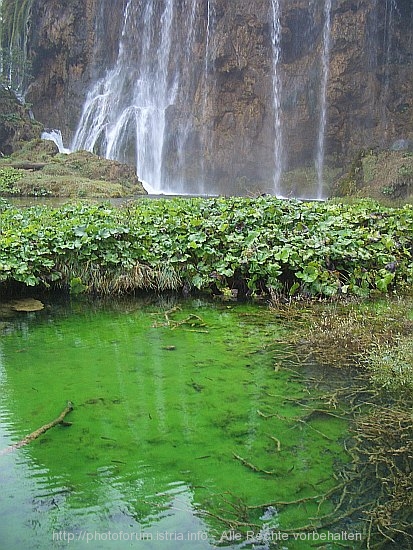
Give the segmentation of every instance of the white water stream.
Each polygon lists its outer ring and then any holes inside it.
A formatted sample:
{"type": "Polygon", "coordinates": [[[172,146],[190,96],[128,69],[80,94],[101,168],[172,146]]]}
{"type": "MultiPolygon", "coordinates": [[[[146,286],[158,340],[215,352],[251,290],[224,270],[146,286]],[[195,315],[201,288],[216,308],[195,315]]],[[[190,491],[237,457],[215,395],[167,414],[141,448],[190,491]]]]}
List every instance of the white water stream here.
{"type": "Polygon", "coordinates": [[[316,157],[317,187],[317,199],[322,199],[324,192],[324,176],[325,144],[325,133],[327,121],[327,89],[329,73],[331,38],[331,0],[325,0],[324,9],[324,17],[323,36],[321,62],[322,70],[320,93],[319,106],[320,113],[319,118],[319,122],[316,157]]]}
{"type": "MultiPolygon", "coordinates": [[[[124,20],[116,63],[89,91],[72,145],[71,150],[85,149],[109,158],[135,165],[137,173],[150,193],[187,193],[188,170],[198,174],[198,192],[206,194],[206,159],[213,149],[214,133],[209,124],[219,92],[214,81],[214,35],[216,24],[216,13],[214,0],[207,0],[206,6],[199,0],[185,0],[179,6],[171,0],[141,2],[137,0],[128,0],[124,13],[124,20]],[[191,159],[191,142],[197,115],[204,122],[199,127],[199,158],[191,159]],[[199,46],[200,23],[203,25],[203,74],[196,74],[194,54],[199,46]],[[201,113],[196,114],[191,108],[196,94],[201,98],[201,113]],[[174,122],[172,127],[167,115],[171,109],[174,122]]],[[[282,113],[283,94],[281,73],[282,35],[280,0],[270,0],[271,53],[272,57],[273,167],[273,193],[281,196],[281,179],[284,167],[284,147],[282,113]]],[[[318,179],[318,199],[323,195],[324,138],[327,121],[327,89],[329,66],[331,23],[331,0],[325,0],[321,58],[322,73],[319,102],[319,122],[315,161],[318,179]]]]}
{"type": "Polygon", "coordinates": [[[131,163],[135,162],[138,176],[150,185],[149,191],[157,193],[164,190],[163,175],[163,151],[166,121],[166,111],[174,102],[177,91],[178,75],[170,71],[169,61],[172,54],[173,39],[174,1],[168,0],[161,5],[154,2],[143,3],[136,0],[129,0],[125,8],[124,22],[117,61],[115,65],[89,92],[71,149],[85,149],[91,151],[100,151],[105,157],[131,163]]]}
{"type": "Polygon", "coordinates": [[[273,67],[272,81],[273,87],[274,128],[274,194],[280,195],[280,184],[283,168],[282,164],[283,150],[283,143],[281,117],[281,96],[282,92],[281,85],[281,80],[279,72],[279,68],[281,52],[281,24],[280,20],[281,12],[279,0],[271,0],[272,16],[272,31],[271,35],[272,43],[273,67]]]}

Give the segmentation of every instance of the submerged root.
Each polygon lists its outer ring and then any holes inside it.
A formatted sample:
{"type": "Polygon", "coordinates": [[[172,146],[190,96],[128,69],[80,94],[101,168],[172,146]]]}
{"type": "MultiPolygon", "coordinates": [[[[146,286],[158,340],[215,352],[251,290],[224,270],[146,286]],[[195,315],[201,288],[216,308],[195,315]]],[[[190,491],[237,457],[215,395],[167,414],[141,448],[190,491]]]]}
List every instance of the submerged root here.
{"type": "MultiPolygon", "coordinates": [[[[275,407],[256,413],[264,420],[275,418],[314,429],[310,422],[324,416],[348,420],[351,425],[351,438],[343,442],[344,450],[351,460],[335,472],[336,485],[324,493],[289,501],[276,500],[244,507],[240,524],[226,515],[222,508],[217,516],[225,525],[235,527],[242,531],[249,519],[251,529],[259,513],[265,514],[272,508],[277,513],[288,507],[315,506],[315,511],[305,524],[282,530],[285,534],[326,530],[340,533],[351,525],[363,538],[360,547],[370,550],[409,548],[413,547],[413,448],[412,381],[413,347],[411,343],[413,323],[410,317],[412,300],[387,302],[384,311],[371,310],[349,304],[342,306],[332,304],[329,309],[318,310],[317,305],[299,311],[292,305],[274,307],[274,313],[287,321],[293,319],[295,333],[290,342],[304,359],[297,361],[298,368],[304,367],[307,360],[336,368],[351,368],[351,381],[322,395],[295,398],[266,394],[270,397],[295,403],[304,413],[301,417],[284,418],[275,407]]],[[[272,472],[263,470],[240,456],[234,455],[243,465],[259,475],[272,472]]],[[[320,387],[320,382],[308,381],[309,387],[320,387]]],[[[281,442],[267,434],[281,450],[281,442]]]]}
{"type": "MultiPolygon", "coordinates": [[[[410,548],[413,544],[413,417],[405,402],[394,403],[394,408],[382,405],[382,394],[366,384],[362,386],[342,388],[334,392],[334,396],[324,395],[322,399],[327,404],[348,402],[352,413],[352,439],[343,443],[344,449],[352,460],[334,475],[338,481],[336,485],[324,493],[289,501],[276,500],[254,505],[244,505],[242,515],[227,518],[222,508],[214,518],[242,532],[255,528],[257,513],[265,514],[270,509],[278,511],[290,507],[300,507],[313,502],[316,506],[316,511],[305,525],[298,525],[290,529],[281,528],[284,533],[323,531],[340,532],[350,524],[363,536],[362,546],[371,550],[383,548],[389,549],[410,548]],[[333,503],[332,510],[325,512],[329,503],[333,503]]],[[[233,457],[247,468],[258,474],[276,475],[275,471],[265,470],[234,453],[233,457]]],[[[319,414],[331,414],[323,407],[310,408],[302,420],[306,423],[319,414]]],[[[279,417],[278,413],[266,414],[256,411],[261,418],[279,417]]],[[[280,450],[281,444],[278,439],[267,434],[280,450]]],[[[289,418],[290,422],[296,422],[298,418],[289,418]]],[[[333,417],[343,417],[331,412],[333,417]]],[[[344,415],[347,419],[351,413],[344,415]]]]}
{"type": "Polygon", "coordinates": [[[241,462],[242,464],[253,471],[258,473],[262,473],[268,475],[274,475],[278,472],[274,471],[268,471],[260,468],[238,455],[234,453],[233,454],[234,458],[241,462]]]}
{"type": "Polygon", "coordinates": [[[411,413],[397,408],[391,409],[377,406],[367,415],[360,418],[355,424],[355,452],[359,459],[357,469],[363,473],[364,479],[372,481],[372,494],[374,498],[369,507],[365,507],[365,516],[369,526],[367,538],[368,548],[374,548],[384,538],[389,541],[394,541],[395,547],[410,547],[413,543],[413,418],[411,413]]]}

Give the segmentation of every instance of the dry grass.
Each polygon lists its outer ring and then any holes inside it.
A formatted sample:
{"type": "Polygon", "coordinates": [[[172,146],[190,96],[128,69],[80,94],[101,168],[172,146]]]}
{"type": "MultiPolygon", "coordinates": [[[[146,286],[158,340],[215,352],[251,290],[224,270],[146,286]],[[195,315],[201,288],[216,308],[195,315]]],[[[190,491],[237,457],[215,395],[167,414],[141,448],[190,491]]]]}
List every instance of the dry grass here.
{"type": "Polygon", "coordinates": [[[179,275],[173,267],[166,264],[155,269],[145,265],[137,263],[130,268],[114,268],[112,269],[92,263],[81,265],[72,262],[56,267],[62,274],[62,286],[67,286],[71,287],[75,294],[85,291],[95,294],[104,295],[118,295],[129,294],[139,290],[148,290],[155,291],[176,290],[181,287],[181,280],[179,275]],[[76,285],[76,289],[73,288],[73,282],[76,285]]]}

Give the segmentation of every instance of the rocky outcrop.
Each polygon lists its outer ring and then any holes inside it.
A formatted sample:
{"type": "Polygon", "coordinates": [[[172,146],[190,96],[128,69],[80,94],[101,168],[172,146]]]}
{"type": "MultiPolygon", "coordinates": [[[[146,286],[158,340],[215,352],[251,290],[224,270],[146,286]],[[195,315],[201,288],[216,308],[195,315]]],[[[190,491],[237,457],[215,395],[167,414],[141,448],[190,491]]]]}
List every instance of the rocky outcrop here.
{"type": "MultiPolygon", "coordinates": [[[[187,179],[199,180],[201,171],[209,175],[208,190],[218,181],[218,190],[247,192],[251,187],[269,190],[274,172],[274,123],[273,78],[274,64],[271,0],[229,2],[214,0],[210,26],[209,50],[206,55],[206,15],[204,2],[196,4],[196,35],[190,60],[195,66],[180,83],[188,88],[180,103],[169,108],[167,114],[168,133],[164,145],[166,169],[172,174],[177,165],[175,128],[189,127],[184,164],[187,179]]],[[[410,0],[332,0],[330,44],[326,100],[325,151],[327,161],[339,165],[360,148],[389,147],[397,139],[413,140],[413,8],[410,0]]],[[[73,136],[87,92],[93,82],[112,66],[117,56],[125,0],[72,0],[63,3],[56,0],[34,0],[28,44],[34,78],[27,95],[37,118],[48,126],[60,128],[67,143],[73,136]]],[[[282,148],[284,170],[313,165],[319,140],[324,14],[324,3],[320,0],[280,0],[281,21],[281,49],[278,67],[280,81],[282,148]]],[[[178,43],[189,29],[180,29],[174,40],[178,43]]],[[[189,0],[182,3],[182,9],[188,9],[189,0]]]]}
{"type": "Polygon", "coordinates": [[[68,154],[59,154],[56,144],[49,140],[37,139],[25,143],[9,157],[0,160],[0,169],[11,167],[19,171],[18,187],[2,194],[8,196],[16,195],[42,197],[51,196],[55,197],[88,198],[102,197],[107,198],[117,198],[140,195],[145,195],[146,193],[133,167],[111,160],[105,159],[86,151],[78,151],[68,154]]]}
{"type": "Polygon", "coordinates": [[[328,88],[328,114],[329,120],[327,136],[329,153],[347,154],[361,148],[380,147],[390,147],[394,141],[401,138],[408,139],[413,137],[413,25],[413,6],[409,0],[396,0],[388,2],[376,1],[353,2],[347,0],[339,2],[334,14],[332,32],[333,46],[330,64],[330,74],[328,88]]]}
{"type": "Polygon", "coordinates": [[[31,140],[41,136],[42,125],[31,118],[29,111],[18,99],[10,89],[3,87],[0,83],[0,156],[6,156],[11,154],[20,147],[23,142],[31,140]]]}
{"type": "Polygon", "coordinates": [[[125,0],[70,0],[66,2],[55,0],[33,0],[28,45],[28,56],[31,61],[33,79],[26,96],[33,106],[33,110],[37,119],[43,121],[49,127],[60,128],[66,140],[70,139],[76,126],[88,88],[92,80],[99,77],[104,70],[112,63],[117,54],[119,33],[125,0]],[[102,29],[98,24],[99,20],[105,22],[102,29]]]}

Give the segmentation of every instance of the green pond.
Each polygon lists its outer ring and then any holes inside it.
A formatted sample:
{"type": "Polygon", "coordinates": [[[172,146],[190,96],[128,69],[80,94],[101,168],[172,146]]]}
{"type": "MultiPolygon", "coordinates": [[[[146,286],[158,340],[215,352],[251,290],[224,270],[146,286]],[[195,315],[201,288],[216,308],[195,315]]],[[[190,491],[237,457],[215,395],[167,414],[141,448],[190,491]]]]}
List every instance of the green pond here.
{"type": "MultiPolygon", "coordinates": [[[[15,550],[58,548],[142,548],[149,549],[276,548],[311,548],[313,543],[294,538],[294,528],[316,522],[313,518],[329,513],[337,503],[326,501],[318,508],[318,501],[304,499],[325,493],[337,483],[333,474],[345,458],[342,439],[346,436],[347,424],[341,419],[325,415],[306,418],[311,397],[335,385],[334,372],[300,367],[291,349],[282,343],[286,328],[266,306],[207,301],[199,299],[181,300],[171,297],[105,301],[51,302],[41,311],[16,314],[2,322],[0,341],[0,485],[0,548],[15,550]],[[75,407],[65,419],[71,426],[57,425],[28,444],[9,453],[1,451],[59,416],[70,399],[75,407]],[[221,518],[256,524],[253,528],[238,526],[233,530],[221,518]],[[300,501],[296,505],[276,507],[275,501],[300,501]]],[[[331,543],[325,548],[354,547],[331,543]]]]}

